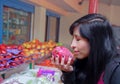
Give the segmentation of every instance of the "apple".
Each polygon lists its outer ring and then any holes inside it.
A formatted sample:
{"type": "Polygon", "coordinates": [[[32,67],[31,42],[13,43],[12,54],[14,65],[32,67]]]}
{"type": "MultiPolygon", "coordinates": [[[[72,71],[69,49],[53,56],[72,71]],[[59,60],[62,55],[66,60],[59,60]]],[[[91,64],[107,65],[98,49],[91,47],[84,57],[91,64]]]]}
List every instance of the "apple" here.
{"type": "Polygon", "coordinates": [[[23,48],[20,44],[17,49],[20,50],[24,49],[23,48]]]}
{"type": "Polygon", "coordinates": [[[19,56],[18,59],[21,60],[24,58],[21,56],[19,56]]]}
{"type": "Polygon", "coordinates": [[[3,54],[6,54],[8,52],[5,50],[1,50],[2,55],[3,54]]]}
{"type": "Polygon", "coordinates": [[[60,63],[63,56],[64,56],[65,60],[64,62],[65,64],[69,61],[68,60],[70,56],[72,58],[71,63],[72,65],[73,61],[73,55],[69,49],[63,46],[59,46],[55,47],[52,51],[52,55],[55,57],[59,56],[59,61],[60,63]]]}
{"type": "Polygon", "coordinates": [[[5,50],[6,49],[6,45],[4,44],[0,44],[0,48],[1,50],[5,50]]]}
{"type": "Polygon", "coordinates": [[[41,45],[39,45],[35,47],[37,48],[35,49],[41,49],[41,45]]]}
{"type": "Polygon", "coordinates": [[[16,62],[20,60],[16,57],[17,58],[14,58],[15,63],[16,62]]]}
{"type": "Polygon", "coordinates": [[[10,64],[11,66],[15,66],[18,65],[14,62],[11,62],[10,64]]]}
{"type": "Polygon", "coordinates": [[[3,56],[7,59],[11,59],[13,57],[11,55],[10,55],[3,56]]]}
{"type": "Polygon", "coordinates": [[[41,42],[37,39],[35,39],[31,41],[32,43],[39,44],[41,42]]]}
{"type": "Polygon", "coordinates": [[[7,69],[11,67],[9,66],[11,65],[7,64],[3,67],[7,69]]]}
{"type": "Polygon", "coordinates": [[[31,45],[32,48],[35,48],[36,46],[35,42],[34,44],[33,42],[31,45]]]}
{"type": "Polygon", "coordinates": [[[6,62],[8,61],[4,60],[0,62],[2,63],[0,64],[6,65],[8,63],[6,62]]]}
{"type": "Polygon", "coordinates": [[[4,58],[4,56],[0,55],[0,60],[3,60],[4,58]]]}

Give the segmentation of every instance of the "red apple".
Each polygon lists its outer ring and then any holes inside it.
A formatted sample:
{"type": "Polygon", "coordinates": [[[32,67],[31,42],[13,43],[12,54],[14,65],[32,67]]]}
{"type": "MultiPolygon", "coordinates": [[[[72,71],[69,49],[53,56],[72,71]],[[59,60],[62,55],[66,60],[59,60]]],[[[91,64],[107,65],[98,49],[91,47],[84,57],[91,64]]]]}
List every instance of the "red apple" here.
{"type": "Polygon", "coordinates": [[[0,64],[6,65],[8,63],[6,62],[8,61],[4,60],[0,62],[2,63],[0,64]]]}
{"type": "Polygon", "coordinates": [[[16,57],[15,59],[14,57],[14,61],[16,61],[16,62],[20,60],[16,57]]]}
{"type": "Polygon", "coordinates": [[[2,50],[6,50],[6,45],[4,44],[0,44],[0,49],[2,50]]]}
{"type": "Polygon", "coordinates": [[[52,55],[56,57],[59,56],[59,62],[61,62],[61,59],[64,55],[65,59],[64,63],[66,64],[70,56],[72,58],[71,63],[72,65],[73,61],[73,55],[70,50],[63,46],[59,46],[55,47],[52,51],[52,55]]]}
{"type": "Polygon", "coordinates": [[[4,58],[4,56],[0,55],[0,60],[3,60],[4,58]]]}
{"type": "Polygon", "coordinates": [[[11,66],[15,66],[18,65],[14,62],[11,62],[10,64],[11,66]]]}
{"type": "Polygon", "coordinates": [[[18,59],[21,60],[24,58],[21,56],[19,56],[18,59]]]}
{"type": "Polygon", "coordinates": [[[10,65],[8,64],[3,67],[7,69],[10,68],[10,65]]]}
{"type": "Polygon", "coordinates": [[[1,50],[2,55],[3,54],[6,54],[8,52],[5,50],[1,50]]]}
{"type": "Polygon", "coordinates": [[[24,49],[23,48],[20,44],[17,49],[20,50],[24,49]]]}

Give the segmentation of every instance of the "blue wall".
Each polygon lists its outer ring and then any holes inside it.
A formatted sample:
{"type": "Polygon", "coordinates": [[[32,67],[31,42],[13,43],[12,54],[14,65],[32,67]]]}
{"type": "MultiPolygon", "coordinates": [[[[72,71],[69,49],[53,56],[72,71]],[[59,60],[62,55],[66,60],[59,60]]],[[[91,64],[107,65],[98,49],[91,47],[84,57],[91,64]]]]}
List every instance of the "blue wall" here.
{"type": "Polygon", "coordinates": [[[51,11],[47,10],[46,15],[55,17],[60,18],[60,15],[51,11]]]}

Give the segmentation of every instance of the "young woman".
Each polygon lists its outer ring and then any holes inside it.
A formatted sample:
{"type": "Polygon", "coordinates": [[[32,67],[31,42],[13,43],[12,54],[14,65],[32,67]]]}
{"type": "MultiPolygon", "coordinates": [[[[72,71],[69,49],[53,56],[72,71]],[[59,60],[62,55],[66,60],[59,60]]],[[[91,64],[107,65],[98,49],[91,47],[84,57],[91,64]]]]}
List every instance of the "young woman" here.
{"type": "MultiPolygon", "coordinates": [[[[69,30],[70,30],[70,34],[74,37],[73,38],[71,45],[72,50],[73,48],[75,58],[76,58],[73,64],[74,65],[70,65],[71,58],[69,58],[69,60],[67,64],[64,64],[64,55],[60,64],[58,61],[59,57],[56,57],[54,61],[54,56],[52,56],[52,61],[56,64],[58,68],[62,70],[63,74],[61,78],[64,84],[105,84],[103,80],[103,78],[106,66],[110,61],[112,59],[117,56],[115,44],[112,31],[112,27],[108,20],[103,16],[99,14],[89,14],[75,21],[71,26],[69,30]]],[[[113,83],[111,84],[115,84],[117,83],[113,83]]],[[[120,84],[120,82],[118,83],[119,84],[120,84]]]]}

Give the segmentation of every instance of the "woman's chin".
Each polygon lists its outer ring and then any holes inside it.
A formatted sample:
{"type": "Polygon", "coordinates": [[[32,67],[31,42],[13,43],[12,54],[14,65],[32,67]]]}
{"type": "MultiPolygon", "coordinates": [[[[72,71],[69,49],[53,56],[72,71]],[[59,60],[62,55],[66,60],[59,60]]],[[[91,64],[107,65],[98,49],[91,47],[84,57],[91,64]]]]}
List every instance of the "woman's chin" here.
{"type": "Polygon", "coordinates": [[[74,57],[78,59],[82,59],[81,58],[78,54],[74,54],[74,57]]]}
{"type": "Polygon", "coordinates": [[[80,59],[84,59],[85,57],[84,56],[76,55],[75,54],[75,58],[80,59]]]}

